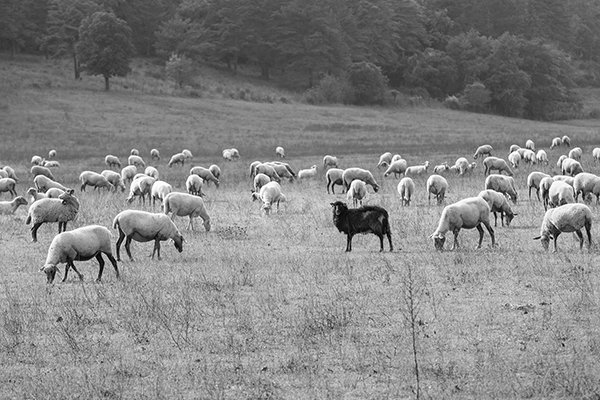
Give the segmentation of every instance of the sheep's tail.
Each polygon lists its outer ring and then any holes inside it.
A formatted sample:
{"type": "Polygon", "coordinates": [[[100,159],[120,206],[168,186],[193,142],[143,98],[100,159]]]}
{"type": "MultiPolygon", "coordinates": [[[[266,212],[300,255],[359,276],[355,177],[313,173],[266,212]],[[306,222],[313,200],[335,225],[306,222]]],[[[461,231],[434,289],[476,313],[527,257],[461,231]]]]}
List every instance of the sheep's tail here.
{"type": "Polygon", "coordinates": [[[25,224],[28,225],[30,224],[32,219],[31,215],[30,213],[27,217],[25,224]]]}
{"type": "MultiPolygon", "coordinates": [[[[163,210],[164,214],[168,214],[171,210],[170,209],[170,202],[166,198],[163,202],[163,210]]],[[[202,196],[202,193],[200,188],[200,196],[202,196]]]]}
{"type": "Polygon", "coordinates": [[[113,221],[113,229],[120,229],[120,225],[118,216],[116,216],[113,221]]]}

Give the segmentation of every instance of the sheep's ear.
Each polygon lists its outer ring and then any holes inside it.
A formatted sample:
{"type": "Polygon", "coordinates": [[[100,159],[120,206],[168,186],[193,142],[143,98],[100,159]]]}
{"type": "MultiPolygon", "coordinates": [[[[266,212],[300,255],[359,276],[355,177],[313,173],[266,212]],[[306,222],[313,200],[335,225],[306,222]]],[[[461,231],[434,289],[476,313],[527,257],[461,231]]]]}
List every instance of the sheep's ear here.
{"type": "Polygon", "coordinates": [[[541,236],[536,236],[538,237],[534,237],[533,240],[537,240],[541,239],[541,236]]]}
{"type": "Polygon", "coordinates": [[[513,213],[513,216],[517,216],[519,214],[517,213],[513,213]]]}

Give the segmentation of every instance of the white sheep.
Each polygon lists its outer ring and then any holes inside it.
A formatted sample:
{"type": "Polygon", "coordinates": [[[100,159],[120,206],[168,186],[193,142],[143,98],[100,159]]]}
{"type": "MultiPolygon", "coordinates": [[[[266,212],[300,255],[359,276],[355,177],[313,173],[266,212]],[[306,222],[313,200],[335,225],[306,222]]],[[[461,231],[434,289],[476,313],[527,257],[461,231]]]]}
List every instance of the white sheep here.
{"type": "Polygon", "coordinates": [[[544,208],[546,210],[548,209],[549,201],[549,190],[554,180],[552,177],[545,177],[543,178],[542,178],[539,184],[539,190],[542,202],[543,202],[544,208]]]}
{"type": "Polygon", "coordinates": [[[250,178],[254,178],[256,174],[256,167],[261,164],[262,164],[262,161],[255,160],[257,161],[253,161],[250,165],[249,172],[250,170],[250,178]]]}
{"type": "Polygon", "coordinates": [[[349,202],[351,199],[355,208],[359,205],[357,204],[363,205],[363,200],[367,195],[367,188],[365,182],[358,179],[354,179],[351,183],[349,188],[347,192],[347,199],[349,202]]]}
{"type": "Polygon", "coordinates": [[[152,177],[157,180],[159,179],[159,174],[158,170],[154,167],[153,166],[149,166],[145,168],[144,173],[144,174],[152,177]]]}
{"type": "Polygon", "coordinates": [[[150,150],[151,159],[156,162],[160,160],[160,153],[158,149],[154,148],[150,150]]]}
{"type": "Polygon", "coordinates": [[[327,186],[327,192],[329,195],[330,191],[329,192],[330,186],[333,194],[335,194],[334,187],[336,185],[340,185],[344,188],[343,179],[343,174],[344,170],[343,169],[335,168],[331,168],[326,172],[327,186]]]}
{"type": "Polygon", "coordinates": [[[377,168],[384,167],[386,167],[390,165],[392,161],[392,158],[393,156],[391,152],[384,152],[380,157],[377,166],[377,168]]]}
{"type": "Polygon", "coordinates": [[[32,203],[43,198],[47,198],[47,196],[45,193],[39,192],[36,188],[32,187],[31,187],[27,190],[26,194],[30,196],[31,200],[32,203]]]}
{"type": "Polygon", "coordinates": [[[520,154],[523,159],[525,154],[528,151],[530,151],[530,149],[524,148],[518,148],[516,151],[520,154]]]}
{"type": "Polygon", "coordinates": [[[40,175],[45,176],[51,179],[52,180],[56,180],[56,179],[52,173],[49,168],[44,167],[40,165],[35,165],[31,167],[30,172],[33,177],[34,178],[40,175]]]}
{"type": "Polygon", "coordinates": [[[74,191],[71,189],[61,195],[58,199],[50,198],[41,199],[35,202],[29,207],[28,216],[26,220],[26,224],[32,224],[31,231],[33,242],[37,242],[37,231],[43,223],[58,222],[58,233],[66,231],[67,222],[72,220],[77,216],[79,209],[79,202],[73,194],[74,191]]]}
{"type": "Polygon", "coordinates": [[[205,195],[202,191],[203,183],[203,179],[201,178],[197,175],[193,174],[194,175],[189,175],[186,180],[186,189],[188,192],[190,194],[198,196],[205,196],[205,195]]]}
{"type": "Polygon", "coordinates": [[[594,160],[596,163],[600,162],[600,147],[595,147],[592,151],[592,155],[594,160]]]}
{"type": "Polygon", "coordinates": [[[552,208],[562,205],[570,203],[575,203],[575,195],[574,188],[570,185],[563,181],[555,181],[551,185],[549,189],[549,207],[552,208]]]}
{"type": "Polygon", "coordinates": [[[60,197],[67,189],[65,190],[55,187],[51,188],[49,188],[45,193],[46,197],[49,198],[60,198],[60,197]]]}
{"type": "Polygon", "coordinates": [[[169,168],[173,166],[174,165],[181,164],[179,165],[184,166],[186,160],[187,160],[186,156],[182,153],[177,153],[171,156],[169,163],[168,161],[168,166],[169,168]]]}
{"type": "Polygon", "coordinates": [[[60,163],[58,161],[54,160],[49,161],[45,160],[44,161],[42,166],[46,167],[47,168],[58,168],[60,167],[60,163]]]}
{"type": "Polygon", "coordinates": [[[1,169],[0,170],[0,178],[7,178],[9,177],[7,172],[5,170],[1,169]]]}
{"type": "Polygon", "coordinates": [[[563,181],[571,186],[574,186],[574,177],[565,175],[555,175],[552,177],[554,181],[560,180],[558,181],[563,181]]]}
{"type": "Polygon", "coordinates": [[[568,154],[568,157],[578,161],[580,161],[583,153],[582,149],[579,147],[575,147],[571,149],[568,154]]]}
{"type": "Polygon", "coordinates": [[[114,189],[114,186],[102,175],[93,171],[84,171],[79,175],[79,179],[81,183],[80,191],[85,191],[86,186],[91,186],[95,188],[93,189],[98,189],[103,187],[110,191],[114,189]]]}
{"type": "Polygon", "coordinates": [[[323,168],[326,169],[329,167],[338,168],[338,161],[337,157],[330,155],[325,155],[323,158],[323,168]]]}
{"type": "Polygon", "coordinates": [[[130,152],[130,155],[137,156],[139,156],[140,153],[138,149],[134,148],[132,148],[130,152]]]}
{"type": "Polygon", "coordinates": [[[126,199],[128,203],[134,202],[133,201],[136,196],[138,197],[138,202],[141,201],[145,206],[145,198],[147,194],[149,201],[150,201],[152,185],[155,183],[155,179],[149,176],[144,175],[136,179],[133,179],[130,185],[129,195],[126,199]]]}
{"type": "Polygon", "coordinates": [[[55,158],[57,154],[57,151],[54,149],[50,149],[52,150],[49,150],[48,154],[48,158],[51,159],[55,158]]]}
{"type": "Polygon", "coordinates": [[[488,204],[490,208],[490,212],[493,212],[495,220],[495,226],[497,226],[497,213],[500,213],[502,226],[504,226],[504,221],[506,221],[506,226],[509,227],[511,222],[517,214],[513,212],[504,194],[495,191],[490,189],[479,192],[478,196],[483,198],[488,204]]]}
{"type": "Polygon", "coordinates": [[[562,139],[559,137],[555,137],[554,139],[553,137],[551,144],[550,149],[553,149],[555,147],[560,147],[562,144],[562,139]]]}
{"type": "Polygon", "coordinates": [[[535,152],[535,146],[534,142],[530,139],[529,138],[526,142],[525,147],[526,148],[535,152]]]}
{"type": "Polygon", "coordinates": [[[200,167],[201,166],[198,166],[191,168],[189,174],[191,175],[195,174],[202,178],[204,182],[206,182],[207,186],[211,182],[215,183],[216,187],[219,187],[220,181],[213,174],[208,168],[200,167]]]}
{"type": "Polygon", "coordinates": [[[255,175],[259,173],[265,174],[265,175],[269,176],[272,181],[279,182],[281,181],[281,178],[273,166],[267,163],[261,163],[257,165],[256,166],[254,170],[255,175]]]}
{"type": "Polygon", "coordinates": [[[166,196],[163,202],[163,209],[165,214],[172,213],[171,218],[173,220],[175,216],[189,216],[188,230],[190,228],[194,231],[193,218],[198,216],[202,218],[204,227],[207,232],[211,230],[211,220],[205,206],[204,200],[200,197],[185,193],[172,192],[166,196]]]}
{"type": "Polygon", "coordinates": [[[569,147],[570,147],[571,143],[571,140],[569,136],[565,135],[562,138],[562,144],[564,144],[569,147]]]}
{"type": "Polygon", "coordinates": [[[489,175],[494,170],[498,171],[498,175],[499,173],[504,172],[509,176],[513,176],[513,173],[508,165],[505,160],[497,157],[490,156],[485,158],[483,162],[484,168],[484,175],[489,175]]]}
{"type": "Polygon", "coordinates": [[[409,177],[405,177],[400,180],[397,187],[397,190],[401,198],[402,206],[410,206],[410,203],[415,190],[415,185],[413,180],[409,177]]]}
{"type": "Polygon", "coordinates": [[[234,148],[229,148],[231,149],[227,149],[223,150],[222,154],[223,158],[229,161],[232,161],[240,158],[239,152],[238,150],[234,148]]]}
{"type": "Polygon", "coordinates": [[[354,167],[345,169],[342,175],[342,179],[344,187],[347,191],[351,183],[355,179],[359,179],[363,181],[367,184],[371,186],[375,192],[378,192],[379,186],[375,180],[371,172],[365,169],[354,167]]]}
{"type": "Polygon", "coordinates": [[[1,169],[4,171],[9,175],[6,177],[13,179],[17,182],[19,182],[19,180],[17,176],[16,175],[15,170],[11,167],[9,166],[5,166],[1,169]]]}
{"type": "Polygon", "coordinates": [[[402,157],[400,154],[394,154],[392,157],[391,161],[392,163],[403,158],[402,157]]]}
{"type": "Polygon", "coordinates": [[[174,191],[172,187],[168,182],[157,180],[152,184],[151,190],[152,206],[154,207],[157,199],[163,203],[167,195],[174,191]]]}
{"type": "Polygon", "coordinates": [[[546,177],[550,177],[549,175],[542,172],[537,171],[533,171],[528,175],[527,180],[529,200],[531,200],[531,189],[535,187],[536,194],[539,202],[540,198],[540,192],[539,194],[540,184],[541,180],[546,177]]]}
{"type": "Polygon", "coordinates": [[[574,176],[584,171],[581,164],[577,161],[571,158],[566,158],[562,163],[561,170],[563,175],[567,175],[574,176]]]}
{"type": "Polygon", "coordinates": [[[302,169],[298,171],[297,175],[299,179],[308,179],[313,178],[317,176],[317,167],[316,165],[312,165],[309,169],[302,169]]]}
{"type": "Polygon", "coordinates": [[[508,155],[508,160],[512,167],[516,169],[517,168],[519,167],[519,164],[522,158],[518,151],[514,151],[508,155]]]}
{"type": "Polygon", "coordinates": [[[406,171],[408,167],[408,162],[404,159],[399,159],[395,161],[390,163],[388,167],[384,173],[384,177],[386,177],[393,173],[395,177],[405,174],[406,171]]]}
{"type": "Polygon", "coordinates": [[[8,192],[13,196],[17,196],[17,193],[15,189],[16,185],[16,183],[14,179],[10,178],[0,178],[0,193],[4,192],[8,192]]]}
{"type": "Polygon", "coordinates": [[[128,165],[134,165],[138,168],[144,168],[146,167],[146,163],[144,161],[139,155],[130,155],[128,158],[128,165]]]}
{"type": "Polygon", "coordinates": [[[48,191],[49,189],[54,188],[58,188],[64,191],[67,191],[67,188],[63,185],[43,175],[38,175],[33,180],[34,184],[37,190],[44,193],[48,191]]]}
{"type": "Polygon", "coordinates": [[[469,164],[468,160],[464,157],[460,157],[456,160],[455,165],[456,169],[457,168],[459,175],[464,175],[467,171],[469,164]]]}
{"type": "Polygon", "coordinates": [[[590,173],[582,172],[574,177],[573,183],[573,187],[575,192],[575,202],[577,202],[580,191],[583,199],[585,201],[588,195],[593,192],[595,186],[600,184],[600,177],[594,174],[590,173]]]}
{"type": "Polygon", "coordinates": [[[182,154],[183,154],[186,160],[191,160],[193,157],[193,155],[190,150],[186,149],[183,149],[181,153],[182,154]]]}
{"type": "Polygon", "coordinates": [[[219,180],[220,180],[221,174],[221,170],[219,166],[215,164],[211,164],[208,168],[208,169],[213,175],[213,176],[219,180]]]}
{"type": "Polygon", "coordinates": [[[549,240],[553,238],[554,246],[554,252],[557,252],[557,240],[559,235],[563,232],[575,232],[579,238],[580,242],[580,249],[583,249],[584,239],[581,229],[585,228],[588,239],[588,249],[591,249],[592,239],[591,235],[592,219],[592,213],[589,207],[583,204],[577,203],[573,203],[550,209],[546,211],[540,230],[540,236],[535,237],[534,240],[540,240],[544,250],[548,250],[549,244],[549,240]]]}
{"type": "Polygon", "coordinates": [[[41,165],[43,161],[43,158],[41,156],[35,155],[33,157],[32,155],[31,164],[34,165],[41,165]]]}
{"type": "Polygon", "coordinates": [[[513,144],[509,147],[509,154],[513,152],[517,151],[522,148],[519,145],[513,144]]]}
{"type": "Polygon", "coordinates": [[[118,157],[110,154],[105,156],[105,164],[106,164],[108,168],[121,168],[121,162],[118,157]]]}
{"type": "Polygon", "coordinates": [[[271,181],[270,177],[262,173],[256,174],[253,180],[253,187],[255,192],[259,192],[261,187],[270,182],[272,182],[271,181]]]}
{"type": "Polygon", "coordinates": [[[45,263],[41,270],[46,273],[47,279],[47,283],[51,284],[54,280],[58,265],[62,263],[66,263],[64,276],[62,281],[65,283],[70,267],[76,272],[81,280],[83,280],[83,276],[76,268],[73,260],[86,261],[95,257],[99,264],[99,271],[96,281],[100,283],[102,276],[105,263],[102,254],[105,254],[115,269],[116,277],[119,278],[119,273],[116,261],[112,255],[111,244],[111,232],[105,227],[98,225],[89,225],[72,230],[68,232],[64,232],[54,237],[50,245],[45,263]]]}
{"type": "Polygon", "coordinates": [[[492,154],[493,148],[490,144],[486,144],[478,147],[473,157],[476,160],[479,156],[483,157],[484,155],[491,156],[492,154]]]}
{"type": "Polygon", "coordinates": [[[124,184],[127,184],[132,182],[134,178],[134,177],[137,173],[137,167],[134,165],[129,165],[121,169],[121,177],[124,184]]]}
{"type": "Polygon", "coordinates": [[[422,165],[412,166],[407,167],[405,171],[405,176],[412,175],[422,175],[427,174],[428,170],[430,164],[429,161],[424,161],[426,162],[422,165]]]}
{"type": "Polygon", "coordinates": [[[434,166],[433,171],[434,174],[441,175],[449,171],[450,169],[450,167],[447,162],[442,162],[444,163],[434,166]]]}
{"type": "Polygon", "coordinates": [[[562,165],[564,161],[564,160],[568,158],[566,155],[561,155],[558,159],[556,164],[558,168],[562,171],[562,165]]]}
{"type": "Polygon", "coordinates": [[[120,246],[125,239],[125,249],[131,261],[133,261],[130,249],[131,241],[143,242],[154,241],[154,246],[151,257],[154,258],[154,254],[157,253],[159,261],[161,259],[160,252],[160,241],[164,241],[170,239],[174,241],[175,248],[181,253],[183,250],[183,237],[171,219],[166,215],[162,213],[152,213],[136,210],[124,210],[115,216],[113,223],[113,228],[118,229],[119,237],[116,243],[117,261],[121,261],[120,254],[120,246]]]}
{"type": "Polygon", "coordinates": [[[285,158],[285,151],[283,147],[279,146],[277,146],[275,150],[276,157],[277,156],[281,158],[285,158]]]}
{"type": "Polygon", "coordinates": [[[452,231],[454,235],[454,242],[451,250],[459,247],[458,236],[460,229],[470,229],[477,228],[480,236],[477,248],[480,248],[483,240],[484,233],[482,224],[486,227],[491,237],[492,246],[495,246],[495,238],[494,231],[489,222],[490,209],[488,204],[482,197],[469,197],[447,206],[443,209],[437,229],[430,237],[434,239],[434,244],[436,249],[442,251],[445,243],[445,235],[448,231],[452,231]]]}
{"type": "Polygon", "coordinates": [[[426,186],[428,194],[428,204],[430,204],[431,194],[432,194],[436,197],[437,205],[441,204],[444,200],[446,192],[448,188],[448,184],[447,180],[443,177],[437,174],[433,174],[428,178],[426,186]]]}
{"type": "Polygon", "coordinates": [[[535,159],[536,158],[537,163],[546,165],[546,167],[549,163],[547,154],[545,150],[541,149],[536,153],[535,159]]]}
{"type": "Polygon", "coordinates": [[[486,178],[485,183],[485,189],[492,189],[496,191],[504,194],[508,196],[515,205],[517,202],[517,192],[515,187],[515,183],[513,177],[496,174],[491,174],[486,178]]]}
{"type": "Polygon", "coordinates": [[[9,201],[0,201],[0,214],[14,214],[18,207],[22,205],[27,205],[28,203],[26,199],[22,196],[18,196],[9,201]]]}
{"type": "Polygon", "coordinates": [[[118,188],[120,188],[122,192],[125,191],[125,185],[122,178],[121,174],[111,170],[102,170],[101,175],[105,177],[109,183],[110,182],[113,186],[115,192],[118,188]]]}
{"type": "Polygon", "coordinates": [[[531,166],[535,164],[537,160],[535,152],[529,149],[525,149],[522,153],[522,159],[523,161],[531,166]]]}
{"type": "Polygon", "coordinates": [[[290,182],[294,180],[294,179],[297,175],[293,170],[289,164],[281,162],[267,162],[269,163],[264,163],[272,166],[275,170],[275,171],[280,178],[288,178],[290,182]]]}
{"type": "Polygon", "coordinates": [[[261,187],[259,192],[253,192],[252,195],[253,200],[261,200],[263,204],[260,209],[264,210],[267,215],[269,214],[273,204],[277,204],[277,209],[279,212],[279,206],[281,201],[287,201],[286,196],[282,193],[280,184],[272,181],[268,183],[261,187]]]}

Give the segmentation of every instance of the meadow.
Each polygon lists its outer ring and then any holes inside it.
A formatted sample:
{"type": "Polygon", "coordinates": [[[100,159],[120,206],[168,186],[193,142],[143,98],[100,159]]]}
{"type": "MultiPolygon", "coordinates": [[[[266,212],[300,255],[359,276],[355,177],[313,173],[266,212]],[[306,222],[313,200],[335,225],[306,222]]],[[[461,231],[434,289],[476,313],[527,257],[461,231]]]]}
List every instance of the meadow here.
{"type": "MultiPolygon", "coordinates": [[[[17,191],[21,195],[31,186],[30,157],[56,148],[61,167],[53,171],[60,181],[77,189],[82,209],[67,229],[96,223],[112,228],[113,217],[124,208],[159,209],[124,201],[128,193],[79,192],[77,178],[82,170],[104,170],[103,157],[111,152],[124,160],[134,146],[149,163],[151,148],[158,147],[163,158],[156,165],[163,179],[181,192],[190,167],[217,163],[223,171],[221,187],[205,186],[205,199],[212,222],[211,232],[186,230],[187,219],[175,218],[186,241],[181,254],[169,242],[162,242],[162,260],[150,259],[153,244],[132,242],[133,261],[119,262],[120,280],[108,264],[101,283],[95,283],[97,262],[75,262],[85,281],[71,274],[67,282],[48,285],[40,269],[57,228],[55,223],[40,227],[37,243],[32,243],[24,207],[14,215],[0,216],[0,398],[95,399],[218,399],[551,398],[600,398],[600,278],[598,248],[582,251],[569,233],[559,237],[559,253],[545,253],[536,237],[545,211],[540,201],[528,199],[526,177],[532,169],[557,174],[556,161],[566,148],[548,150],[553,136],[570,135],[573,145],[584,148],[583,169],[600,175],[590,150],[600,144],[599,125],[590,120],[546,123],[451,111],[437,106],[362,108],[341,106],[313,107],[268,87],[248,88],[236,81],[215,86],[206,79],[198,96],[188,96],[137,68],[129,78],[114,79],[111,92],[103,92],[101,79],[89,77],[74,83],[63,61],[1,59],[0,64],[0,164],[13,166],[20,178],[17,191]],[[487,231],[482,249],[476,249],[478,231],[462,230],[459,250],[436,252],[428,236],[435,230],[443,207],[428,203],[424,178],[415,178],[417,189],[411,207],[402,207],[396,188],[398,180],[375,168],[381,152],[400,153],[410,164],[452,162],[461,155],[471,159],[478,144],[490,143],[498,156],[505,157],[512,142],[523,146],[528,138],[549,152],[550,165],[515,170],[519,201],[513,208],[517,214],[510,227],[495,227],[497,246],[491,249],[487,231]],[[321,158],[327,153],[338,156],[342,168],[357,166],[370,169],[383,188],[368,195],[367,204],[379,204],[389,210],[395,251],[378,253],[379,240],[373,235],[355,237],[352,253],[344,253],[346,238],[333,226],[330,202],[346,199],[345,194],[327,194],[321,158]],[[289,202],[267,217],[251,199],[248,166],[254,160],[272,161],[278,144],[286,148],[287,161],[296,169],[320,166],[317,180],[281,183],[289,202]],[[288,100],[260,103],[231,99],[221,94],[240,90],[272,92],[271,98],[288,100]],[[167,168],[168,157],[188,147],[194,155],[191,165],[167,168]],[[228,163],[220,157],[222,148],[238,147],[242,159],[228,163]]],[[[445,205],[480,192],[485,179],[480,164],[471,176],[447,176],[450,186],[445,205]]],[[[592,203],[594,241],[600,233],[598,207],[592,203]]]]}

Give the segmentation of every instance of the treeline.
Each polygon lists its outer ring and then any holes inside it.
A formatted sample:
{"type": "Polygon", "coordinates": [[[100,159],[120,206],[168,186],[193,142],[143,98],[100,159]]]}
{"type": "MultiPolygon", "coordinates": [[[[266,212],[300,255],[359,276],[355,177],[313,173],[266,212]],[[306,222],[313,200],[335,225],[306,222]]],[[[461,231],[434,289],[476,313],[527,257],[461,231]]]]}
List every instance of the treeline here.
{"type": "Polygon", "coordinates": [[[600,85],[600,3],[596,0],[0,0],[0,49],[11,52],[37,52],[52,57],[68,55],[73,58],[74,74],[78,75],[76,44],[81,21],[95,11],[109,10],[129,25],[137,55],[168,59],[173,53],[199,62],[222,63],[235,72],[241,65],[253,65],[266,80],[284,74],[299,77],[303,87],[322,88],[343,94],[344,78],[351,68],[367,63],[379,69],[390,87],[453,102],[454,106],[487,112],[541,119],[561,118],[577,112],[579,104],[571,89],[578,85],[600,85]],[[332,82],[339,82],[340,88],[332,88],[332,82]]]}

